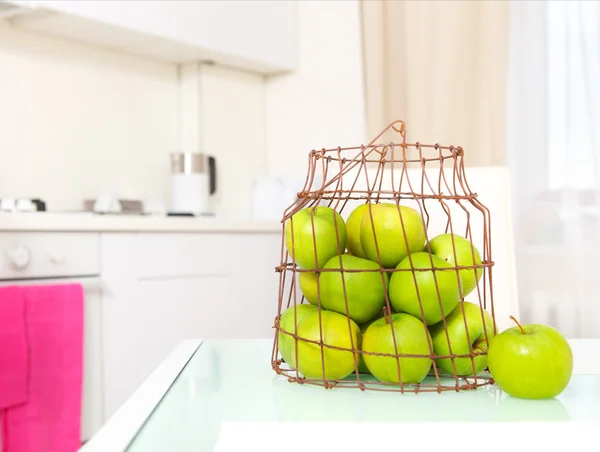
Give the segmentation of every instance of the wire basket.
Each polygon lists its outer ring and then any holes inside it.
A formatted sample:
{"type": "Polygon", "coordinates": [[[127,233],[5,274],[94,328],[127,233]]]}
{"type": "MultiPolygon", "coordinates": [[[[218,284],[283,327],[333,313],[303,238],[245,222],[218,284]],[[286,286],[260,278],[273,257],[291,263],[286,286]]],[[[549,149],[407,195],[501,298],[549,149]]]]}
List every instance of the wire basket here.
{"type": "Polygon", "coordinates": [[[408,392],[433,392],[471,390],[493,382],[487,370],[487,347],[497,329],[493,306],[490,213],[467,184],[462,147],[406,143],[405,122],[395,120],[367,145],[345,148],[314,150],[309,153],[309,166],[306,181],[295,202],[283,213],[281,263],[275,268],[279,275],[279,292],[272,357],[272,369],[296,383],[369,390],[408,392]],[[377,143],[387,133],[400,134],[400,142],[377,143]]]}

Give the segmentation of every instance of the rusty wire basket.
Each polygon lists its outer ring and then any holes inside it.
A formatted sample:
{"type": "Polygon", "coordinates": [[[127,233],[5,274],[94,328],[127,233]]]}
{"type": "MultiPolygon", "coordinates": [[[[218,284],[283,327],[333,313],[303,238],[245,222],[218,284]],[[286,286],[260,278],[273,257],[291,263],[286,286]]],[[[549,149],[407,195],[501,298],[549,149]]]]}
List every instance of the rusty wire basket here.
{"type": "Polygon", "coordinates": [[[462,147],[407,143],[404,121],[394,121],[367,145],[345,148],[314,150],[309,154],[309,167],[305,185],[283,216],[281,262],[276,268],[279,273],[279,291],[272,358],[273,369],[291,382],[324,386],[405,392],[431,392],[471,390],[493,382],[487,370],[487,345],[497,330],[493,306],[490,213],[467,184],[462,147]],[[400,142],[378,143],[385,133],[399,133],[400,142]]]}

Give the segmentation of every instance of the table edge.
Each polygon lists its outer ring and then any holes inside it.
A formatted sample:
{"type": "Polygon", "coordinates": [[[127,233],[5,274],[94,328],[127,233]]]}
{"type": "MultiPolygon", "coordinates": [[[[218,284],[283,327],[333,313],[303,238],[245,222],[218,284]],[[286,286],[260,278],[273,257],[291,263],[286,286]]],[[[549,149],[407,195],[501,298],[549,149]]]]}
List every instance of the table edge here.
{"type": "Polygon", "coordinates": [[[134,393],[78,451],[83,452],[118,452],[125,451],[137,435],[140,430],[171,386],[202,343],[203,339],[190,339],[181,342],[167,357],[146,379],[134,393]]]}

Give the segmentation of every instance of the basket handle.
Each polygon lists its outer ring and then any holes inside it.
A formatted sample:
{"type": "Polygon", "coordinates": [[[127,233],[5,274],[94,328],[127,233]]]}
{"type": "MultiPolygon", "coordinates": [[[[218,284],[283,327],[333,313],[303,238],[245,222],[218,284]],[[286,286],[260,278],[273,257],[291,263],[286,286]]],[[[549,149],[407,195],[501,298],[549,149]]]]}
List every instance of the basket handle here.
{"type": "Polygon", "coordinates": [[[379,139],[382,135],[390,129],[392,129],[400,134],[402,138],[402,143],[405,143],[406,135],[406,125],[404,121],[400,120],[396,120],[390,124],[376,137],[366,146],[370,146],[373,145],[375,141],[379,139]],[[398,128],[398,124],[401,126],[398,128]]]}
{"type": "MultiPolygon", "coordinates": [[[[404,121],[400,120],[395,120],[386,127],[364,147],[369,150],[365,153],[365,157],[376,150],[372,147],[385,133],[391,129],[401,134],[403,146],[406,142],[406,126],[404,121]]],[[[341,176],[343,174],[350,170],[359,164],[358,158],[362,155],[362,149],[351,161],[341,168],[341,171],[328,181],[324,183],[323,188],[329,186],[337,181],[341,176]]]]}

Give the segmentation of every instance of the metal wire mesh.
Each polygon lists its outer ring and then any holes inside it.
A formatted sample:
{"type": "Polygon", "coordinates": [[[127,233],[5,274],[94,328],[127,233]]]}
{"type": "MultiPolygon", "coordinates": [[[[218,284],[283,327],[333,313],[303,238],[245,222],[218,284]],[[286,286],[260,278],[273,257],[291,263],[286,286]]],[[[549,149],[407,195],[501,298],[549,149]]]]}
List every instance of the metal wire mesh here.
{"type": "Polygon", "coordinates": [[[309,153],[308,172],[305,183],[296,200],[284,213],[282,221],[281,263],[275,268],[279,275],[278,305],[274,323],[275,332],[271,362],[276,373],[287,376],[290,382],[366,390],[424,392],[473,389],[493,382],[486,368],[487,344],[496,331],[493,302],[490,213],[467,184],[463,148],[436,144],[406,143],[405,122],[395,120],[368,144],[355,147],[314,150],[309,153]],[[397,142],[377,143],[391,129],[402,138],[397,142]]]}

